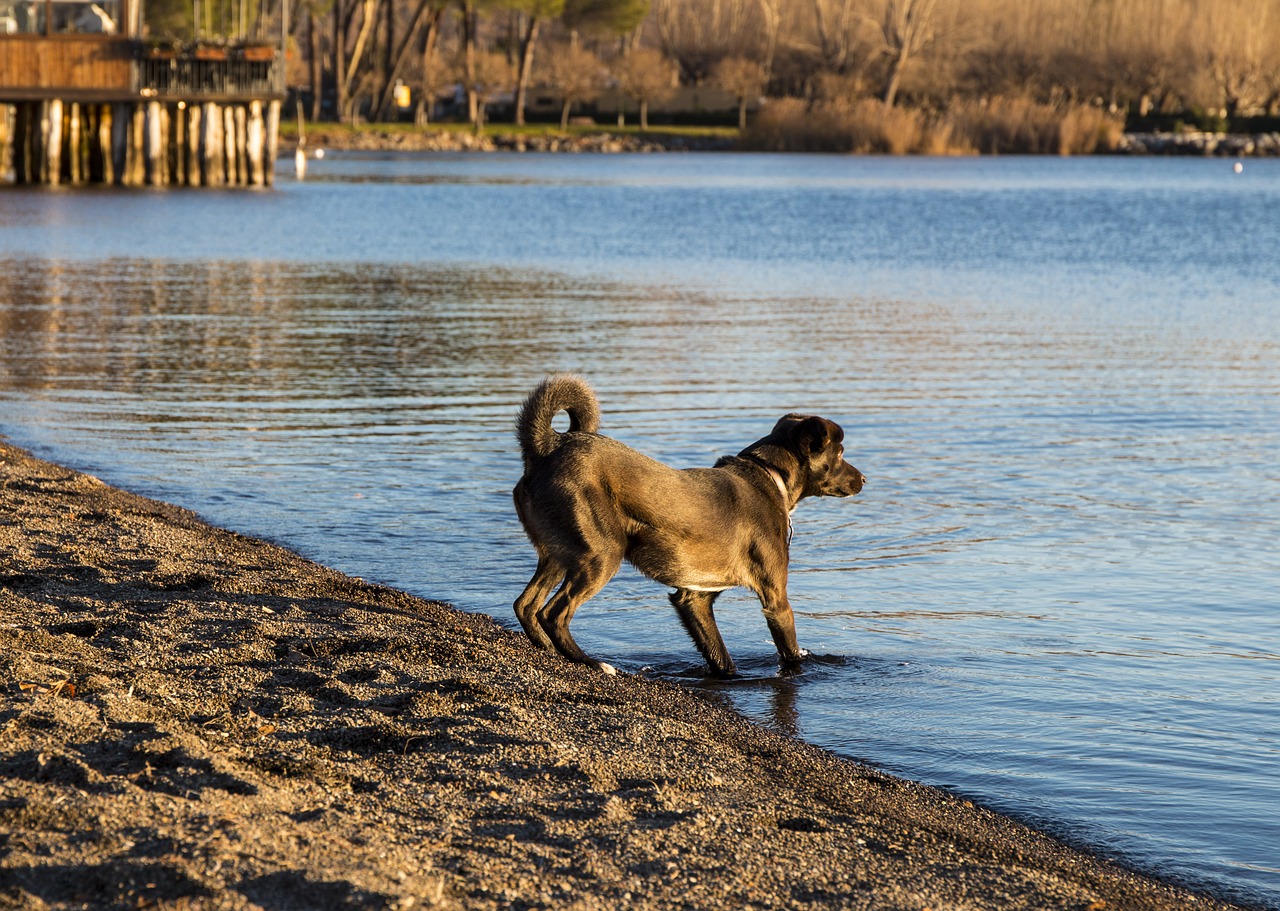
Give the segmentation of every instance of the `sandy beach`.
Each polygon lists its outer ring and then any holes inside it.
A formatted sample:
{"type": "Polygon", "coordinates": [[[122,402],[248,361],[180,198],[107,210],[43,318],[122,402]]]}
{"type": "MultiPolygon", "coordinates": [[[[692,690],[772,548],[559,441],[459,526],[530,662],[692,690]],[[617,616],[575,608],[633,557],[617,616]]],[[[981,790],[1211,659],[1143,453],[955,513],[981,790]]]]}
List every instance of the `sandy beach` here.
{"type": "Polygon", "coordinates": [[[887,775],[753,725],[728,709],[667,682],[602,675],[539,652],[494,620],[348,577],[268,543],[207,525],[189,511],[121,491],[0,442],[0,908],[426,908],[705,909],[721,908],[1000,909],[1219,909],[1231,906],[1135,875],[958,798],[887,775]]]}

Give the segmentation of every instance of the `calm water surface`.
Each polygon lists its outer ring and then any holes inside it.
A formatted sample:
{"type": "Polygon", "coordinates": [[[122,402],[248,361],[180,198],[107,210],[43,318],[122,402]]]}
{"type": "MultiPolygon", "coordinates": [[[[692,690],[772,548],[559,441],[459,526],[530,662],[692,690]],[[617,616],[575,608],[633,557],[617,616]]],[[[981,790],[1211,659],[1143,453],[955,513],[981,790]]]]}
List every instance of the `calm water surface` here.
{"type": "Polygon", "coordinates": [[[668,676],[721,693],[748,715],[852,757],[962,793],[1140,868],[1252,903],[1280,909],[1280,291],[1280,163],[1161,160],[890,160],[782,156],[538,157],[331,157],[272,192],[0,192],[0,430],[17,442],[120,484],[193,507],[215,522],[272,538],[343,570],[503,618],[534,566],[508,497],[520,470],[510,426],[520,398],[548,370],[583,372],[601,393],[605,431],[675,466],[705,465],[759,437],[787,410],[819,412],[845,425],[850,458],[871,479],[857,500],[804,503],[796,514],[791,590],[801,643],[817,655],[798,676],[780,678],[764,621],[750,596],[726,594],[718,615],[744,680],[711,684],[659,587],[627,571],[578,614],[574,630],[585,649],[629,671],[668,676]]]}

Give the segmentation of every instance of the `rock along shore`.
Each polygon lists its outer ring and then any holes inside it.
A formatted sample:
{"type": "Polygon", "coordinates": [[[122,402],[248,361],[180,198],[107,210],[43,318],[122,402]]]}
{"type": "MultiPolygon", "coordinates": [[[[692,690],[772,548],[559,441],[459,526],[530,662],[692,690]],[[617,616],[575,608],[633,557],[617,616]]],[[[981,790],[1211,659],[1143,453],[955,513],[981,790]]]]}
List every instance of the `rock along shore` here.
{"type": "Polygon", "coordinates": [[[1280,133],[1244,134],[1233,134],[1198,132],[1176,133],[1129,133],[1124,135],[1117,151],[1122,154],[1240,157],[1280,157],[1280,133]]]}
{"type": "Polygon", "coordinates": [[[187,510],[130,494],[0,444],[0,908],[365,909],[449,908],[682,909],[744,908],[971,909],[1223,909],[1231,907],[1127,872],[963,800],[886,775],[753,725],[730,710],[669,683],[602,675],[539,652],[495,621],[342,575],[274,545],[207,525],[187,510]]]}
{"type": "MultiPolygon", "coordinates": [[[[314,124],[307,127],[307,148],[356,151],[452,152],[646,153],[682,151],[735,151],[737,147],[733,139],[725,137],[695,137],[656,133],[643,136],[607,133],[575,135],[476,134],[468,131],[371,129],[356,131],[328,128],[321,124],[314,124]]],[[[1246,157],[1280,157],[1280,133],[1238,134],[1195,132],[1165,133],[1124,133],[1112,154],[1129,155],[1246,157]]],[[[295,138],[281,141],[281,154],[292,156],[297,146],[295,138]]]]}
{"type": "MultiPolygon", "coordinates": [[[[308,149],[331,149],[356,151],[445,152],[502,152],[611,153],[640,153],[682,151],[731,151],[734,147],[732,139],[661,134],[636,135],[611,133],[559,135],[535,134],[478,134],[467,131],[441,130],[349,130],[329,129],[320,123],[307,126],[306,143],[308,149]]],[[[292,155],[297,146],[296,139],[281,140],[281,154],[292,155]]]]}

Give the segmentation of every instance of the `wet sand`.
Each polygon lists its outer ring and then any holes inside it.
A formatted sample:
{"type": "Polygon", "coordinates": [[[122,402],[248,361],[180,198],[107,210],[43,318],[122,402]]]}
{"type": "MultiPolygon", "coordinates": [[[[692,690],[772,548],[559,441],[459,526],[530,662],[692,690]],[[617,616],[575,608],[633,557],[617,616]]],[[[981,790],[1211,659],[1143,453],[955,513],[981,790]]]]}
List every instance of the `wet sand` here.
{"type": "Polygon", "coordinates": [[[722,706],[666,682],[602,675],[540,652],[493,620],[339,574],[271,544],[209,526],[186,510],[130,494],[0,444],[0,908],[450,908],[713,909],[726,908],[1007,909],[1218,909],[1232,907],[1125,871],[963,800],[886,775],[753,725],[722,706]]]}

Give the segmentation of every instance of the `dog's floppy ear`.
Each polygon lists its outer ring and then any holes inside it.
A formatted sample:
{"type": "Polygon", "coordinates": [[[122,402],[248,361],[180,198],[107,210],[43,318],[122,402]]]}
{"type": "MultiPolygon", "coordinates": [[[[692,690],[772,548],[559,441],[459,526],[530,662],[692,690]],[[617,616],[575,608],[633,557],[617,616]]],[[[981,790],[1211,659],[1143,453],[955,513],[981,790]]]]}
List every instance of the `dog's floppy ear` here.
{"type": "Polygon", "coordinates": [[[834,442],[839,442],[843,437],[843,432],[839,426],[825,419],[815,416],[809,416],[794,425],[791,431],[792,439],[798,447],[811,453],[817,453],[826,448],[834,442]]]}

